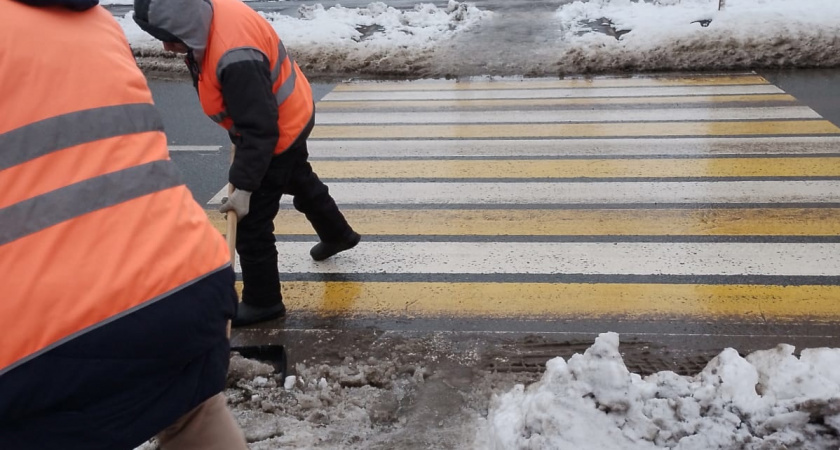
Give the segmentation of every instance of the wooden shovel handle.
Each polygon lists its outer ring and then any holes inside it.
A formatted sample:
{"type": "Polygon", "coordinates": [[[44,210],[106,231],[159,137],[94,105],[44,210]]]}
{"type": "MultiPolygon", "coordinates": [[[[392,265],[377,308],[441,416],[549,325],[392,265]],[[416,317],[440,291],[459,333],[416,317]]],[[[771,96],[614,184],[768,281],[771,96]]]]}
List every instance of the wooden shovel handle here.
{"type": "MultiPolygon", "coordinates": [[[[235,211],[228,211],[226,214],[226,238],[231,260],[230,261],[231,267],[235,269],[236,257],[236,239],[238,218],[235,211]]],[[[232,164],[235,152],[235,147],[232,143],[230,155],[231,164],[232,164]]],[[[232,184],[228,182],[228,196],[229,200],[234,188],[232,184]]],[[[231,322],[228,320],[227,329],[227,337],[230,338],[231,332],[231,322]]],[[[238,298],[240,302],[242,300],[238,298]]]]}
{"type": "MultiPolygon", "coordinates": [[[[230,263],[232,267],[235,267],[236,259],[236,239],[238,218],[235,211],[228,211],[226,214],[226,239],[231,259],[230,263]]],[[[230,196],[234,188],[229,183],[228,194],[230,196]]]]}

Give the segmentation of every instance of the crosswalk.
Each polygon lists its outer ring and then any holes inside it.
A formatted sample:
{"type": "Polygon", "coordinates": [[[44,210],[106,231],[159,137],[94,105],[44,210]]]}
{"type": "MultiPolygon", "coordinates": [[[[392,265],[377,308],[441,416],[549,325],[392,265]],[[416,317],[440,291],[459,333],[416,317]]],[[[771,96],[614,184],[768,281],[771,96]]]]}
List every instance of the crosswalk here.
{"type": "MultiPolygon", "coordinates": [[[[275,221],[284,293],[289,309],[326,316],[588,318],[686,318],[837,319],[840,313],[840,174],[840,129],[762,77],[747,73],[715,76],[637,77],[556,80],[498,79],[353,82],[338,85],[317,104],[316,125],[309,142],[311,161],[353,227],[365,236],[357,248],[320,263],[309,260],[307,251],[317,238],[303,216],[292,209],[288,198],[275,221]]],[[[218,204],[225,192],[223,188],[209,203],[218,204]]],[[[210,214],[221,231],[225,223],[210,214]]]]}

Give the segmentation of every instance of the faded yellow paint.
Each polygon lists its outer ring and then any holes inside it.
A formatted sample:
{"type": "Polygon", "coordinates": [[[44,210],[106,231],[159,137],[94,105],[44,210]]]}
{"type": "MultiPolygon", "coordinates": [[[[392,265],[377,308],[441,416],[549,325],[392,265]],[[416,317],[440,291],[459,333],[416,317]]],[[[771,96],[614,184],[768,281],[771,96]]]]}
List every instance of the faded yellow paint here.
{"type": "MultiPolygon", "coordinates": [[[[555,319],[577,319],[619,317],[623,319],[658,318],[789,320],[811,319],[837,321],[840,317],[837,301],[840,297],[840,286],[780,286],[746,285],[533,283],[355,282],[283,282],[284,300],[291,313],[303,312],[326,316],[353,316],[503,318],[525,317],[555,319]]],[[[241,283],[237,283],[237,289],[241,291],[241,283]]]]}
{"type": "Polygon", "coordinates": [[[438,159],[398,161],[381,160],[371,161],[313,161],[312,165],[320,177],[334,179],[375,178],[495,178],[641,178],[672,177],[779,177],[840,176],[840,157],[800,158],[749,158],[627,159],[517,160],[442,160],[438,159]]]}
{"type": "Polygon", "coordinates": [[[637,97],[591,98],[556,98],[534,99],[478,99],[448,100],[417,100],[331,101],[323,100],[317,103],[317,111],[325,111],[348,110],[354,111],[363,110],[399,110],[430,109],[437,110],[471,108],[475,109],[512,108],[551,106],[569,106],[580,105],[587,106],[610,105],[652,105],[740,103],[753,104],[761,102],[797,102],[793,96],[786,94],[761,94],[757,95],[734,95],[688,96],[637,97]]]}
{"type": "MultiPolygon", "coordinates": [[[[527,235],[531,236],[626,235],[647,235],[651,236],[672,235],[731,236],[753,235],[812,236],[840,236],[840,208],[754,209],[738,209],[698,210],[690,209],[646,209],[520,210],[496,209],[460,210],[369,210],[347,209],[342,212],[356,230],[365,235],[469,235],[486,236],[527,235]]],[[[303,215],[294,210],[281,210],[275,220],[276,234],[314,235],[312,228],[303,215]]],[[[216,211],[208,211],[208,216],[220,232],[224,232],[225,225],[224,218],[216,211]]]]}
{"type": "Polygon", "coordinates": [[[399,82],[361,82],[341,84],[335,87],[333,91],[342,92],[361,92],[374,91],[378,92],[397,91],[419,91],[476,90],[499,90],[516,89],[527,90],[561,88],[589,88],[699,86],[756,85],[765,85],[770,83],[761,76],[753,75],[741,76],[658,77],[618,78],[604,78],[549,80],[493,81],[462,81],[438,80],[399,82]]]}
{"type": "Polygon", "coordinates": [[[310,136],[314,139],[377,139],[422,138],[429,139],[438,138],[451,139],[474,138],[540,138],[607,137],[676,136],[727,136],[840,134],[840,128],[825,120],[776,120],[772,121],[730,121],[631,123],[587,123],[565,124],[456,124],[432,125],[318,125],[310,136]]]}

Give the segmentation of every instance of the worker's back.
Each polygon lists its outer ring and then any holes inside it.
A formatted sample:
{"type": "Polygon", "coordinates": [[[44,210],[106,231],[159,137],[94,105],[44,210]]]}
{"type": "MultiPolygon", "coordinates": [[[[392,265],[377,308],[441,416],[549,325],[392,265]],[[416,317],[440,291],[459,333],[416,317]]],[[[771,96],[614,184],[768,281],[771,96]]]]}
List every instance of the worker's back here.
{"type": "MultiPolygon", "coordinates": [[[[0,307],[0,448],[31,449],[106,449],[133,448],[204,404],[209,411],[225,410],[223,391],[229,355],[226,324],[235,311],[236,297],[226,244],[182,182],[168,155],[163,127],[145,80],[135,62],[123,32],[109,12],[89,0],[0,0],[0,285],[3,291],[0,307]]],[[[244,441],[229,413],[213,415],[224,420],[193,421],[211,429],[226,424],[224,435],[237,443],[226,448],[244,448],[244,441]]]]}
{"type": "MultiPolygon", "coordinates": [[[[224,106],[222,95],[222,83],[216,78],[231,62],[224,57],[232,55],[231,51],[237,49],[257,49],[267,57],[272,71],[272,89],[278,104],[278,126],[280,134],[274,154],[280,154],[287,149],[307,126],[314,112],[314,107],[311,86],[300,68],[288,54],[287,50],[270,23],[250,7],[239,0],[212,0],[213,8],[213,18],[209,33],[207,49],[202,65],[203,73],[198,85],[200,100],[205,113],[211,117],[218,117],[224,106]]],[[[231,117],[220,121],[222,126],[230,130],[233,124],[231,117]]]]}
{"type": "Polygon", "coordinates": [[[0,304],[0,328],[5,332],[0,350],[0,373],[75,334],[161,296],[219,268],[229,261],[224,243],[181,181],[168,155],[161,122],[142,74],[138,71],[120,27],[102,7],[79,12],[57,7],[37,8],[6,0],[0,3],[0,112],[0,247],[0,273],[5,280],[3,300],[0,304]]]}

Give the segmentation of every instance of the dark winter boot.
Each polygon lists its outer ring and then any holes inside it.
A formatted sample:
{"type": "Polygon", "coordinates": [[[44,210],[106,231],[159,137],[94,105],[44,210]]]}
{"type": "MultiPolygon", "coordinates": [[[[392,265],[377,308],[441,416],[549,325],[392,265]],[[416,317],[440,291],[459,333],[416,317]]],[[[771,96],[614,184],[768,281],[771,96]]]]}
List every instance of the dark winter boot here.
{"type": "Polygon", "coordinates": [[[322,261],[340,252],[353,248],[359,243],[361,237],[357,232],[352,232],[346,239],[336,242],[320,242],[311,248],[310,255],[316,261],[322,261]]]}
{"type": "Polygon", "coordinates": [[[236,315],[232,320],[232,327],[239,327],[284,317],[286,313],[286,308],[282,302],[276,305],[264,307],[254,306],[239,302],[236,315]]]}

